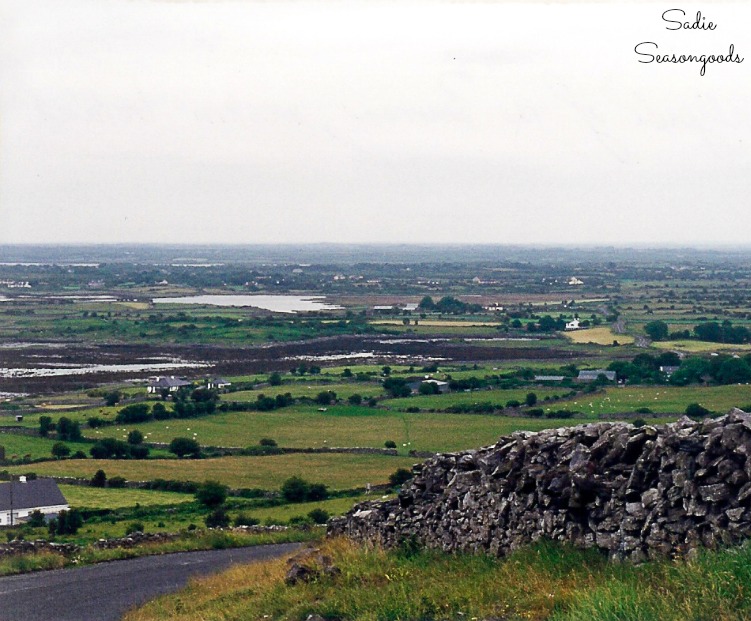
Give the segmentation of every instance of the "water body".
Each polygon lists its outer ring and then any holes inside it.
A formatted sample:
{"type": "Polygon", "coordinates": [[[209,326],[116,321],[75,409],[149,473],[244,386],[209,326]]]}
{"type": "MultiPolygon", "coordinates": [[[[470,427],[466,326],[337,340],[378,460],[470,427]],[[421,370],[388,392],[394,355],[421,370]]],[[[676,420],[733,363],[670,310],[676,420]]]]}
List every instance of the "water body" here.
{"type": "Polygon", "coordinates": [[[166,370],[203,368],[211,365],[203,362],[191,362],[180,360],[169,361],[171,362],[157,363],[111,364],[55,364],[50,368],[16,368],[0,367],[0,377],[5,378],[50,377],[78,375],[86,375],[95,373],[168,371],[166,370]]]}
{"type": "Polygon", "coordinates": [[[325,298],[318,296],[271,295],[203,295],[179,297],[155,298],[153,303],[212,305],[226,307],[254,307],[275,312],[288,313],[329,310],[340,310],[340,306],[323,302],[325,298]]]}

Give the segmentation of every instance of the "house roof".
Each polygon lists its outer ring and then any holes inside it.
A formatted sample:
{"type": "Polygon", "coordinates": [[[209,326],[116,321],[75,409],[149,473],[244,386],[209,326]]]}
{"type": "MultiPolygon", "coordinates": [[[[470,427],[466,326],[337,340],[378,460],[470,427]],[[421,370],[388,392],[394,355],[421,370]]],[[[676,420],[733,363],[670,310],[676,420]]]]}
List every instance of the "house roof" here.
{"type": "Polygon", "coordinates": [[[13,498],[13,510],[27,509],[39,507],[63,505],[68,504],[54,479],[42,478],[24,482],[16,481],[0,484],[0,511],[11,510],[11,485],[13,498]]]}
{"type": "Polygon", "coordinates": [[[220,384],[231,385],[231,382],[223,378],[212,378],[208,380],[208,383],[216,384],[220,384]]]}
{"type": "Polygon", "coordinates": [[[616,377],[616,372],[602,369],[595,370],[584,370],[579,372],[578,379],[591,380],[597,380],[599,375],[604,375],[609,381],[614,381],[616,377]]]}
{"type": "Polygon", "coordinates": [[[536,375],[534,378],[535,381],[562,381],[564,378],[564,376],[546,375],[536,375]]]}
{"type": "Polygon", "coordinates": [[[149,382],[148,386],[156,388],[166,388],[188,386],[192,384],[185,380],[179,378],[171,377],[158,377],[157,379],[149,382]]]}

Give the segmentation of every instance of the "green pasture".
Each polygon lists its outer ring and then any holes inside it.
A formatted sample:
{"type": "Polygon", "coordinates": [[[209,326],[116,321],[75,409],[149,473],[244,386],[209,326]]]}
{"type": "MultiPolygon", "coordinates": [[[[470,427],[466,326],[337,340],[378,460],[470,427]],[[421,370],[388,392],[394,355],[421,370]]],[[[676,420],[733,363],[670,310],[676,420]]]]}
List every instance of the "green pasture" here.
{"type": "Polygon", "coordinates": [[[32,471],[41,476],[69,476],[90,479],[98,469],[104,470],[108,478],[121,476],[128,480],[147,480],[162,479],[201,482],[205,480],[216,480],[234,488],[253,488],[278,490],[285,480],[293,476],[300,476],[312,482],[324,483],[332,489],[348,489],[365,486],[368,482],[375,485],[387,483],[390,475],[399,468],[409,468],[418,460],[411,458],[374,455],[324,454],[295,454],[258,457],[228,457],[212,459],[186,460],[64,460],[7,468],[11,473],[22,474],[32,471]]]}
{"type": "Polygon", "coordinates": [[[173,420],[134,425],[152,442],[168,442],[175,437],[193,437],[205,446],[228,446],[243,447],[257,445],[262,438],[273,438],[279,446],[297,448],[344,447],[367,447],[382,448],[387,440],[393,440],[404,454],[410,449],[435,452],[463,450],[494,443],[499,436],[521,429],[536,430],[555,425],[546,420],[484,415],[405,413],[376,408],[347,406],[329,406],[324,413],[313,407],[297,406],[269,412],[234,412],[187,420],[173,420]]]}
{"type": "MultiPolygon", "coordinates": [[[[0,432],[0,445],[5,448],[6,459],[19,459],[28,455],[31,459],[48,458],[52,457],[51,450],[56,441],[51,439],[0,432]]],[[[87,456],[92,444],[81,442],[64,442],[70,449],[72,454],[79,450],[83,451],[87,456]]]]}
{"type": "Polygon", "coordinates": [[[503,408],[509,400],[515,400],[524,403],[527,394],[534,392],[540,405],[546,396],[552,398],[556,396],[561,397],[570,390],[562,387],[536,387],[532,386],[518,389],[500,390],[479,390],[468,392],[453,392],[437,395],[416,395],[404,398],[390,399],[381,403],[382,406],[397,410],[403,410],[410,407],[416,407],[428,410],[444,410],[449,407],[461,405],[469,405],[485,403],[491,403],[503,408]]]}
{"type": "Polygon", "coordinates": [[[315,382],[291,382],[276,386],[266,386],[250,391],[240,391],[222,395],[222,400],[228,402],[234,401],[241,402],[255,402],[260,394],[270,397],[274,397],[279,394],[291,393],[294,398],[308,398],[313,399],[322,391],[334,391],[339,399],[346,399],[354,394],[358,394],[365,398],[373,396],[382,396],[386,393],[380,383],[370,382],[333,382],[329,383],[315,382]]]}
{"type": "Polygon", "coordinates": [[[60,489],[68,502],[73,508],[106,509],[117,509],[125,507],[161,505],[167,505],[194,501],[194,495],[174,492],[166,492],[153,490],[104,488],[72,485],[60,485],[60,489]]]}
{"type": "MultiPolygon", "coordinates": [[[[733,407],[747,407],[751,402],[751,385],[728,385],[707,387],[699,386],[677,387],[670,386],[628,387],[609,387],[601,393],[580,396],[565,403],[566,408],[581,412],[586,416],[606,416],[632,412],[640,408],[648,408],[657,414],[667,414],[674,415],[683,414],[690,403],[697,403],[714,412],[725,413],[733,407]]],[[[560,409],[564,404],[543,404],[545,411],[560,409]]]]}

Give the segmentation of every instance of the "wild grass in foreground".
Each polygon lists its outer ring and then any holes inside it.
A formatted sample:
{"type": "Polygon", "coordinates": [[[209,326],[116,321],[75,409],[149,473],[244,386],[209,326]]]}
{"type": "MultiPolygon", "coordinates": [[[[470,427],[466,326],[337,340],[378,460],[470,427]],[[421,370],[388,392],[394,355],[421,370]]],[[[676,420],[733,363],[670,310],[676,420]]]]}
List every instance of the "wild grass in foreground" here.
{"type": "Polygon", "coordinates": [[[401,550],[388,553],[376,548],[361,547],[343,539],[328,541],[322,546],[342,574],[288,587],[284,584],[285,560],[236,567],[222,574],[192,582],[185,590],[156,600],[127,615],[123,621],[153,621],[171,619],[183,621],[228,621],[252,619],[303,620],[313,613],[327,618],[364,621],[481,619],[490,617],[560,621],[671,621],[697,620],[738,621],[751,618],[751,546],[716,552],[703,552],[691,561],[664,561],[635,566],[610,563],[597,552],[576,550],[556,544],[541,543],[501,560],[481,555],[447,555],[435,552],[401,550]]]}
{"type": "Polygon", "coordinates": [[[100,549],[90,545],[83,547],[79,553],[71,556],[50,552],[41,552],[0,558],[0,576],[2,576],[74,566],[88,565],[107,561],[118,560],[147,556],[200,550],[223,549],[280,543],[301,542],[316,540],[322,536],[322,531],[319,527],[309,529],[291,529],[279,532],[257,533],[246,533],[229,531],[201,530],[186,532],[174,540],[155,543],[147,543],[127,548],[100,549]]]}

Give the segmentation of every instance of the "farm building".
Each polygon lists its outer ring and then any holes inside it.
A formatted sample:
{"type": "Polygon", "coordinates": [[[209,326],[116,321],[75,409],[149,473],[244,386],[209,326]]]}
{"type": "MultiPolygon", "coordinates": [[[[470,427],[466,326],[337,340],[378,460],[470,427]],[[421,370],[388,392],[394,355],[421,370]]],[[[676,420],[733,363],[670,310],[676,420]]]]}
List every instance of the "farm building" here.
{"type": "Polygon", "coordinates": [[[168,377],[158,377],[147,384],[147,392],[157,394],[166,389],[169,392],[175,392],[182,387],[191,386],[191,383],[181,378],[177,378],[173,376],[168,377]]]}
{"type": "Polygon", "coordinates": [[[534,381],[541,382],[562,382],[565,377],[556,375],[537,375],[534,377],[534,381]]]}
{"type": "Polygon", "coordinates": [[[600,375],[605,376],[608,381],[615,381],[616,377],[616,372],[602,369],[598,369],[594,370],[588,370],[580,371],[577,379],[580,381],[594,381],[598,379],[600,375]]]}
{"type": "Polygon", "coordinates": [[[408,383],[407,385],[413,393],[418,393],[422,384],[432,384],[436,386],[439,393],[443,394],[449,391],[449,387],[448,382],[441,381],[433,379],[426,379],[422,380],[408,383]]]}
{"type": "Polygon", "coordinates": [[[25,522],[33,511],[39,511],[47,518],[54,518],[63,510],[69,510],[69,506],[66,500],[55,481],[47,478],[28,480],[22,475],[19,480],[0,484],[0,525],[10,525],[25,522]]]}
{"type": "Polygon", "coordinates": [[[565,328],[565,330],[575,330],[580,329],[580,323],[579,319],[574,318],[572,321],[566,323],[565,328]]]}
{"type": "Polygon", "coordinates": [[[217,390],[223,390],[231,386],[231,382],[225,379],[221,378],[212,378],[207,380],[207,388],[217,390]]]}

